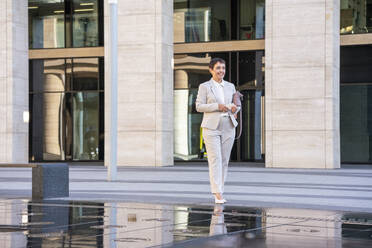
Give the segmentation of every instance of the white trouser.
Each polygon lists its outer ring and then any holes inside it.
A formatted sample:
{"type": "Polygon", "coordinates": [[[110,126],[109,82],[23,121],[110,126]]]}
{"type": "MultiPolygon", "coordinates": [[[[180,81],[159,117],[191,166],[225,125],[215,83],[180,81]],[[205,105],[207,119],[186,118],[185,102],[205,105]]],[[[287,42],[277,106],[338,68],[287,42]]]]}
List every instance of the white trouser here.
{"type": "Polygon", "coordinates": [[[231,117],[222,116],[218,126],[216,130],[209,129],[207,128],[203,128],[203,136],[206,147],[207,152],[209,169],[209,173],[211,188],[212,193],[224,193],[224,184],[226,180],[227,173],[231,150],[234,143],[235,133],[235,129],[230,118],[231,117]]]}

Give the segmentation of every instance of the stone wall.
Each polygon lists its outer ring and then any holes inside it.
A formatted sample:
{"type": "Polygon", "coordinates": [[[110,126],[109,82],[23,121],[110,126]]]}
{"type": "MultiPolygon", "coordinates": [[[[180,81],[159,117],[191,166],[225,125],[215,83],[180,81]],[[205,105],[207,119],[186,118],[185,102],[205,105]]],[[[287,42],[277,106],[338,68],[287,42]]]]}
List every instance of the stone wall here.
{"type": "Polygon", "coordinates": [[[310,0],[306,1],[286,0],[266,0],[265,68],[266,120],[266,167],[311,168],[340,168],[339,113],[339,51],[340,47],[339,28],[340,2],[335,0],[310,0]]]}
{"type": "Polygon", "coordinates": [[[1,34],[0,41],[0,132],[0,163],[28,163],[28,123],[24,116],[27,117],[28,109],[28,86],[29,84],[28,77],[28,0],[2,0],[0,3],[0,30],[1,34]]]}

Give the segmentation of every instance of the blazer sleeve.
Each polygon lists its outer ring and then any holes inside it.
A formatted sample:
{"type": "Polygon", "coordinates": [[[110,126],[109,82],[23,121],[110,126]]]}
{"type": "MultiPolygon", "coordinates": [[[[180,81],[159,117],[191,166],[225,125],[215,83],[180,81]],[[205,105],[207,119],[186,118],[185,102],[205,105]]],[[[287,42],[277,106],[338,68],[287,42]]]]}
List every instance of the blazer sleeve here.
{"type": "Polygon", "coordinates": [[[207,90],[206,86],[201,84],[199,87],[197,96],[196,101],[196,110],[199,112],[217,112],[219,111],[218,107],[218,103],[207,103],[207,90]]]}

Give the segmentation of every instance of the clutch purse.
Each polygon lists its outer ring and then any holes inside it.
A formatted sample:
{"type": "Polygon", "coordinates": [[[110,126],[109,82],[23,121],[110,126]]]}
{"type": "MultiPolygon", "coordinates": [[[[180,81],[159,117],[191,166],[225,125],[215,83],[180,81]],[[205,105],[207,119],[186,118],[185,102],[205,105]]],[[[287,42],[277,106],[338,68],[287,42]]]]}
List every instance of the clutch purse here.
{"type": "Polygon", "coordinates": [[[242,106],[241,102],[243,98],[243,95],[238,91],[236,91],[233,95],[233,103],[239,108],[240,108],[239,125],[240,127],[238,135],[236,138],[236,140],[240,138],[242,133],[242,113],[241,104],[242,106]]]}
{"type": "Polygon", "coordinates": [[[241,107],[241,100],[243,99],[243,95],[238,91],[236,91],[233,95],[233,102],[237,107],[241,107]]]}

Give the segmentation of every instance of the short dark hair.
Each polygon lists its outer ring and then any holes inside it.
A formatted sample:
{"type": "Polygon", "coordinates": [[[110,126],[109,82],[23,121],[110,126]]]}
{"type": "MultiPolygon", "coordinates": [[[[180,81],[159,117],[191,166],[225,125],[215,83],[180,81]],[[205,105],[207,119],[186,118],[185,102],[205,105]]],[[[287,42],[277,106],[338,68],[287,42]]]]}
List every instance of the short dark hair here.
{"type": "Polygon", "coordinates": [[[224,61],[222,58],[212,58],[209,64],[209,68],[213,70],[213,69],[216,63],[217,64],[219,62],[226,65],[225,59],[224,61]]]}

